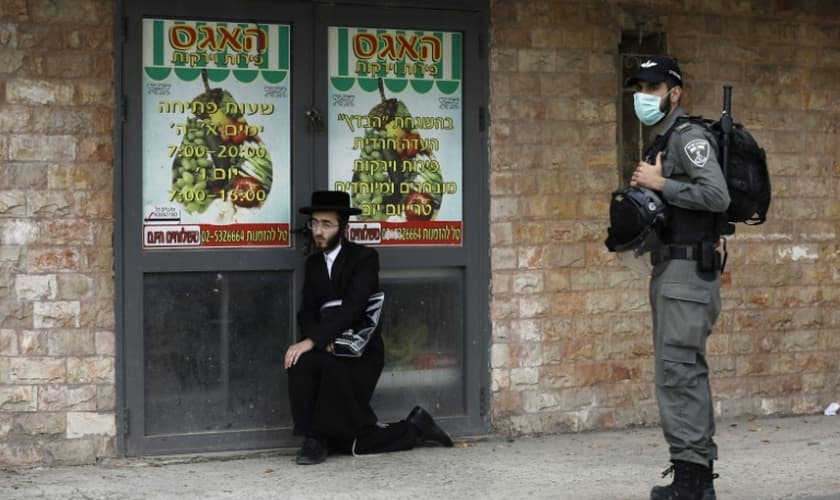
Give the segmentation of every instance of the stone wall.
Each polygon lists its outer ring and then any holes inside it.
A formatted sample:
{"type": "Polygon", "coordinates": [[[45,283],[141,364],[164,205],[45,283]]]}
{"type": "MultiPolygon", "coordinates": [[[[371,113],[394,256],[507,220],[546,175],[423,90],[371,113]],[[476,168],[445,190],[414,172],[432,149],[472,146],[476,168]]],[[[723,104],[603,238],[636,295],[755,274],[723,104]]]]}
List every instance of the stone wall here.
{"type": "Polygon", "coordinates": [[[491,3],[491,133],[492,337],[491,356],[493,421],[498,431],[513,433],[548,432],[654,424],[659,422],[652,387],[652,344],[646,279],[622,266],[604,247],[610,192],[619,186],[617,159],[618,48],[622,31],[665,31],[670,52],[679,58],[687,81],[685,104],[691,113],[719,116],[724,82],[734,85],[734,118],[747,124],[767,150],[774,191],[769,222],[754,228],[740,226],[729,242],[730,256],[722,292],[724,310],[708,345],[716,415],[809,414],[840,398],[840,245],[840,136],[840,3],[813,1],[568,1],[497,0],[491,3]]]}
{"type": "Polygon", "coordinates": [[[115,425],[113,230],[113,58],[112,3],[106,0],[0,0],[0,223],[0,463],[25,465],[93,462],[97,456],[112,456],[115,425]]]}

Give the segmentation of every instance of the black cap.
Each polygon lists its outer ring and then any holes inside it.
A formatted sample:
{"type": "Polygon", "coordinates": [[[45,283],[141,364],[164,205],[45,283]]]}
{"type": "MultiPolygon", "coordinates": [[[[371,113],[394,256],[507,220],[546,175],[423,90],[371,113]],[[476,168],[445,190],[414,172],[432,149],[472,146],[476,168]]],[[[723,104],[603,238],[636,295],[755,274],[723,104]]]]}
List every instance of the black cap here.
{"type": "Polygon", "coordinates": [[[350,206],[350,197],[348,193],[343,191],[316,191],[312,193],[310,206],[301,207],[298,211],[304,214],[311,214],[316,211],[331,211],[336,212],[343,216],[356,215],[363,213],[361,209],[350,206]]]}
{"type": "Polygon", "coordinates": [[[633,77],[627,80],[626,86],[633,86],[642,81],[656,84],[666,80],[667,78],[671,78],[682,86],[683,82],[681,71],[676,60],[667,56],[652,56],[640,64],[640,69],[633,77]]]}

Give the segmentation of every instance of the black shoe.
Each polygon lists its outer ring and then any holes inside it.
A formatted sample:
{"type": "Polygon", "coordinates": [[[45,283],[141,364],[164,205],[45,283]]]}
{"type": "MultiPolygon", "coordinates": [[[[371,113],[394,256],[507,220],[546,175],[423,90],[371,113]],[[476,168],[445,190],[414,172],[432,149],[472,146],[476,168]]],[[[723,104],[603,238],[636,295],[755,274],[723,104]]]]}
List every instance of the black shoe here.
{"type": "Polygon", "coordinates": [[[319,464],[325,461],[328,453],[325,444],[320,439],[313,437],[307,437],[304,442],[296,457],[296,463],[300,465],[312,465],[319,464]]]}
{"type": "Polygon", "coordinates": [[[407,417],[407,421],[414,425],[418,432],[418,436],[421,440],[436,442],[446,447],[452,447],[453,443],[448,434],[441,428],[437,424],[429,413],[420,406],[416,406],[407,417]]]}
{"type": "MultiPolygon", "coordinates": [[[[698,464],[678,460],[674,460],[673,465],[663,472],[663,478],[673,471],[674,477],[673,481],[670,485],[664,486],[654,486],[650,495],[650,500],[703,500],[705,492],[707,477],[709,482],[707,486],[711,486],[711,472],[709,468],[698,464]]],[[[714,495],[713,485],[711,494],[714,495]]],[[[714,499],[715,495],[710,498],[714,499]]]]}

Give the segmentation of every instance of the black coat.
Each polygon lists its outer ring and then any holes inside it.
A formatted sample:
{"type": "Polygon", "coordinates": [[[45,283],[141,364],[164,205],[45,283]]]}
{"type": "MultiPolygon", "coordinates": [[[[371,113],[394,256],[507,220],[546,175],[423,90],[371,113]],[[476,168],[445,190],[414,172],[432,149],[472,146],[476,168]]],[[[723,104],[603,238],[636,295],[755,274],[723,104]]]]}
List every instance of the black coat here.
{"type": "MultiPolygon", "coordinates": [[[[377,250],[343,240],[341,249],[332,267],[331,278],[328,274],[323,252],[311,254],[306,261],[302,303],[298,316],[298,322],[302,338],[311,338],[318,349],[323,349],[337,338],[339,334],[353,326],[364,318],[369,296],[379,291],[379,260],[377,250]],[[325,302],[341,299],[343,304],[336,313],[330,315],[328,321],[320,321],[320,308],[325,302]]],[[[381,351],[380,325],[374,335],[371,344],[377,339],[381,351]]],[[[369,344],[368,348],[377,347],[369,344]]]]}
{"type": "Polygon", "coordinates": [[[334,438],[353,439],[361,430],[376,425],[377,418],[369,403],[384,365],[384,347],[380,333],[381,322],[360,358],[337,357],[323,350],[343,331],[350,328],[364,317],[368,297],[379,290],[379,254],[371,248],[344,241],[332,268],[332,278],[328,275],[323,252],[311,254],[306,261],[302,303],[298,315],[301,338],[311,338],[316,348],[302,355],[296,366],[289,369],[289,393],[296,434],[313,434],[334,438]],[[320,308],[325,302],[342,299],[342,306],[323,322],[320,317],[320,308]]]}

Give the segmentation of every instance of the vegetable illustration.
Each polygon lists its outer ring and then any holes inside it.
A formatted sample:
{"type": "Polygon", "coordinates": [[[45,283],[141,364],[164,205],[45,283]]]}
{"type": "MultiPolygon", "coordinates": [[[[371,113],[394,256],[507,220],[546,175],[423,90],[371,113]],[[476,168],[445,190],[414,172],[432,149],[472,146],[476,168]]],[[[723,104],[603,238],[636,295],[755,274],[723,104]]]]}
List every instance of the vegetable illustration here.
{"type": "Polygon", "coordinates": [[[206,70],[201,71],[205,91],[193,99],[189,106],[194,115],[187,118],[181,145],[176,149],[172,167],[172,185],[170,191],[170,199],[183,205],[188,213],[203,213],[216,200],[232,203],[235,207],[250,208],[262,206],[272,186],[273,167],[269,152],[257,132],[258,128],[248,124],[241,112],[241,108],[229,91],[219,88],[210,88],[206,70]]]}
{"type": "Polygon", "coordinates": [[[381,77],[378,84],[381,101],[372,108],[368,114],[372,126],[365,130],[365,137],[359,159],[366,168],[355,168],[352,180],[363,185],[351,195],[353,206],[363,209],[363,214],[357,217],[362,220],[385,220],[391,215],[396,215],[402,212],[407,220],[430,220],[435,217],[442,203],[442,177],[439,167],[432,167],[433,153],[414,126],[412,115],[403,101],[386,97],[381,77]],[[386,205],[399,208],[386,213],[386,205]]]}

